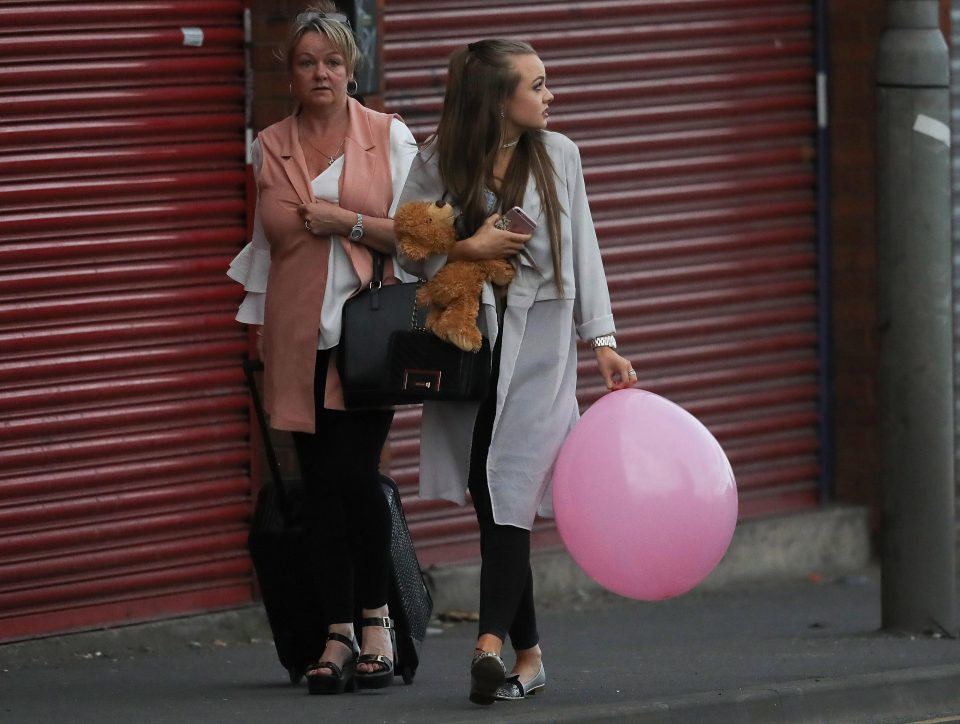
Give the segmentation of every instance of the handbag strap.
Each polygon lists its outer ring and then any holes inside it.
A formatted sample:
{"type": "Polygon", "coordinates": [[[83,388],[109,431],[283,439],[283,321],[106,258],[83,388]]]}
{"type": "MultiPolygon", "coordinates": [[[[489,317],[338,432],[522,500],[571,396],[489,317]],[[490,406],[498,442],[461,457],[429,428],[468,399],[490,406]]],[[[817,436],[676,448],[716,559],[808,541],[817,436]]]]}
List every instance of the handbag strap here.
{"type": "MultiPolygon", "coordinates": [[[[370,310],[380,310],[380,291],[383,286],[383,278],[385,263],[385,255],[378,251],[372,250],[373,260],[373,272],[371,281],[368,288],[370,293],[369,298],[370,310]]],[[[426,331],[425,327],[419,323],[418,316],[418,306],[415,296],[414,301],[412,305],[410,327],[411,331],[426,331]]],[[[417,279],[418,286],[423,284],[425,280],[417,279]]]]}
{"type": "Polygon", "coordinates": [[[373,261],[373,274],[371,282],[372,285],[382,286],[385,263],[385,255],[378,251],[372,249],[373,261]]]}
{"type": "Polygon", "coordinates": [[[370,309],[375,310],[380,310],[380,290],[383,285],[383,278],[385,263],[385,257],[380,251],[372,250],[373,262],[373,275],[369,285],[370,295],[370,309]]]}

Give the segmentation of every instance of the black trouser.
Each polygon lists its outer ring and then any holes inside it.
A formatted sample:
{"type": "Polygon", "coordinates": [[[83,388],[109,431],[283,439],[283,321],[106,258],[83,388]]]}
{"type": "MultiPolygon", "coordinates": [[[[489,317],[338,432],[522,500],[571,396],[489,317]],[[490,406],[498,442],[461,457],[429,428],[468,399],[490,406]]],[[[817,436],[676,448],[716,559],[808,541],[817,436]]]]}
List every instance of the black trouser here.
{"type": "Polygon", "coordinates": [[[393,410],[338,411],[322,408],[330,349],[317,352],[315,379],[316,432],[312,434],[295,432],[293,436],[304,482],[304,521],[307,537],[307,549],[304,553],[310,562],[325,619],[333,624],[354,621],[355,591],[363,608],[379,608],[387,603],[391,522],[389,507],[378,477],[380,455],[392,422],[393,410]]]}
{"type": "Polygon", "coordinates": [[[518,650],[530,648],[539,643],[533,596],[533,583],[530,565],[530,531],[513,526],[495,524],[486,472],[486,466],[496,408],[496,394],[500,357],[499,339],[493,354],[493,369],[490,390],[487,397],[480,405],[474,428],[468,484],[480,528],[481,540],[481,580],[479,622],[479,634],[493,634],[505,641],[508,632],[513,648],[518,650]]]}

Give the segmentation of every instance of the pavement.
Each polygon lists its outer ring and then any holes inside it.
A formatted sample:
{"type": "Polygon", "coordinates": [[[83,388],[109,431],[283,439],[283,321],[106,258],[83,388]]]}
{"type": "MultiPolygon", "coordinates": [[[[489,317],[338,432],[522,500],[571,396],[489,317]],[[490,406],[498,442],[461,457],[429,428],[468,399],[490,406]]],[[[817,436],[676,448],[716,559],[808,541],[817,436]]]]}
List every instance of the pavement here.
{"type": "Polygon", "coordinates": [[[814,576],[699,591],[658,603],[625,600],[609,594],[592,596],[579,603],[540,602],[540,625],[548,682],[545,690],[529,700],[482,707],[468,703],[468,670],[476,623],[434,621],[424,645],[422,664],[412,685],[397,684],[387,689],[327,697],[307,696],[305,685],[292,686],[277,662],[263,615],[257,607],[165,624],[51,638],[0,647],[0,722],[7,724],[61,722],[214,723],[315,722],[531,722],[746,723],[813,722],[882,724],[960,722],[960,641],[931,635],[909,636],[880,633],[880,586],[875,568],[827,581],[814,576]]]}

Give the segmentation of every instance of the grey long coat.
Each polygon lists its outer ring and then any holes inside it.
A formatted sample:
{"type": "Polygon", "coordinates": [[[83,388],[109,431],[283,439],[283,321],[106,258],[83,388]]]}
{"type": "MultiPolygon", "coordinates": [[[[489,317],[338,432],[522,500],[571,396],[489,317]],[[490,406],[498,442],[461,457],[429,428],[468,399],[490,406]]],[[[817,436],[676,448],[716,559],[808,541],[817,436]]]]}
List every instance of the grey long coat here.
{"type": "MultiPolygon", "coordinates": [[[[606,280],[586,194],[579,149],[563,135],[545,131],[546,146],[557,173],[557,192],[561,205],[563,298],[556,289],[546,220],[533,178],[529,179],[522,208],[539,223],[527,247],[533,262],[518,255],[517,275],[509,287],[502,331],[498,327],[494,295],[489,283],[483,289],[478,324],[493,344],[502,332],[501,361],[493,435],[487,463],[487,471],[495,522],[530,529],[537,513],[551,515],[551,473],[557,453],[579,415],[576,397],[576,336],[587,339],[615,332],[606,280]]],[[[474,422],[478,403],[427,402],[423,407],[420,478],[420,496],[464,503],[474,422]]],[[[440,199],[444,192],[432,147],[420,151],[409,173],[400,202],[440,199]]],[[[422,264],[400,256],[400,264],[410,272],[429,279],[444,265],[446,257],[433,257],[422,264]]]]}

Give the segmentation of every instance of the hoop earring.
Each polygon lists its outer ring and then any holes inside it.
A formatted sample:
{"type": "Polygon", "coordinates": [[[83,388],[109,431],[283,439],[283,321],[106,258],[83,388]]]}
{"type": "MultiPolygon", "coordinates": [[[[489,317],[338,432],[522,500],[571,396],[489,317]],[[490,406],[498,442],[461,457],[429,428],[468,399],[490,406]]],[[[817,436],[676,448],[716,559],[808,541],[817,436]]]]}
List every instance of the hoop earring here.
{"type": "Polygon", "coordinates": [[[346,94],[352,97],[356,95],[359,87],[356,79],[352,78],[348,82],[346,88],[346,94]],[[353,88],[350,87],[351,83],[353,84],[353,88]]]}

